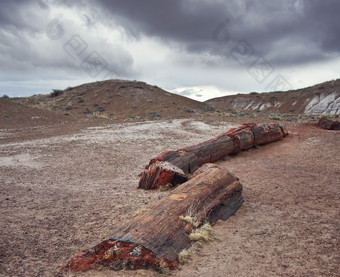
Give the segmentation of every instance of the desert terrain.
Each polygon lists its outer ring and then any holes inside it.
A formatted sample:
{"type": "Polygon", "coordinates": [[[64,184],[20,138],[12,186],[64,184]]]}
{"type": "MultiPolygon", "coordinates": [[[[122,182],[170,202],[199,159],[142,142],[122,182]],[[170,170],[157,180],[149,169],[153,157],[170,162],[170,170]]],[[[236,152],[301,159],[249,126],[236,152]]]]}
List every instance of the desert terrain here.
{"type": "MultiPolygon", "coordinates": [[[[209,139],[246,122],[285,124],[290,134],[283,140],[226,157],[217,163],[236,175],[243,185],[245,202],[235,215],[225,221],[219,221],[213,228],[216,239],[204,245],[192,258],[190,262],[170,273],[174,276],[338,276],[340,264],[340,206],[340,132],[321,129],[315,124],[317,117],[310,117],[306,124],[297,115],[295,120],[273,119],[266,114],[256,113],[256,117],[238,112],[227,114],[217,111],[206,104],[191,100],[184,103],[178,98],[169,94],[163,100],[151,98],[140,85],[127,93],[146,101],[126,102],[129,106],[115,112],[99,111],[94,104],[101,104],[106,111],[111,104],[117,110],[117,100],[106,101],[99,97],[90,100],[77,98],[82,89],[76,90],[74,96],[65,92],[61,99],[39,96],[29,99],[0,100],[0,167],[1,205],[0,276],[157,276],[161,273],[150,270],[126,271],[118,272],[104,269],[82,273],[63,273],[59,270],[69,259],[80,251],[93,246],[107,238],[120,226],[151,203],[160,199],[170,192],[137,190],[139,174],[151,158],[167,150],[173,150],[209,139]],[[84,112],[88,108],[91,116],[84,112]],[[75,106],[84,103],[89,106],[75,106]],[[132,91],[140,91],[139,96],[132,91]]],[[[121,98],[124,93],[117,94],[117,87],[111,96],[121,98]]],[[[109,90],[105,88],[105,97],[110,98],[109,90]]]]}

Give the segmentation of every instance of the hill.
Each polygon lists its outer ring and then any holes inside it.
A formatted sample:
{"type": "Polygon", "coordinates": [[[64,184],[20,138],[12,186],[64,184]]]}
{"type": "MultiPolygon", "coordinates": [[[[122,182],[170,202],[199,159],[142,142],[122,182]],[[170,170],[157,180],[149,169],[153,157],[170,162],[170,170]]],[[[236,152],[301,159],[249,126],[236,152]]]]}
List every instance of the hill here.
{"type": "Polygon", "coordinates": [[[235,110],[253,112],[268,112],[286,114],[290,113],[295,114],[331,114],[336,115],[340,114],[340,79],[329,81],[306,88],[284,92],[278,91],[267,93],[259,93],[253,92],[249,94],[241,94],[221,97],[208,100],[205,103],[213,106],[221,110],[230,112],[235,110]]]}
{"type": "Polygon", "coordinates": [[[37,95],[26,98],[17,98],[12,101],[27,106],[48,110],[62,112],[68,115],[80,114],[97,117],[121,120],[123,119],[134,120],[144,120],[166,118],[188,117],[188,115],[201,114],[211,109],[209,105],[175,94],[170,93],[155,86],[150,85],[143,82],[119,80],[105,80],[107,81],[94,82],[63,90],[54,90],[50,95],[37,95]]]}
{"type": "MultiPolygon", "coordinates": [[[[184,147],[205,141],[245,122],[269,122],[266,109],[251,110],[251,114],[240,112],[232,113],[214,110],[208,105],[166,92],[158,88],[139,82],[107,81],[88,84],[64,90],[55,90],[49,95],[41,95],[25,98],[0,97],[0,188],[2,192],[2,211],[0,229],[2,237],[0,271],[2,276],[61,276],[60,267],[68,262],[69,258],[98,241],[109,237],[127,221],[146,210],[147,206],[167,196],[169,192],[155,191],[150,193],[137,190],[139,175],[151,158],[163,152],[184,147]],[[172,111],[175,116],[192,118],[141,122],[149,118],[160,119],[172,116],[172,111]],[[152,111],[162,114],[158,118],[152,111]],[[133,111],[136,118],[130,117],[133,111]],[[122,120],[110,120],[116,117],[122,120]]],[[[338,133],[322,129],[313,124],[287,122],[285,124],[290,134],[285,140],[254,148],[225,158],[218,163],[229,170],[239,178],[244,188],[245,202],[237,213],[226,221],[220,221],[213,227],[216,240],[204,245],[181,270],[172,272],[172,276],[225,276],[226,271],[230,276],[266,275],[275,276],[337,276],[338,268],[337,254],[338,244],[339,178],[340,148],[338,133]]],[[[156,272],[144,271],[128,271],[114,272],[104,269],[81,274],[81,276],[155,276],[156,272]]],[[[328,96],[327,88],[317,88],[315,94],[307,90],[311,98],[328,96]]],[[[283,102],[285,93],[268,94],[278,96],[283,102]]],[[[303,115],[310,118],[318,116],[303,115]]]]}

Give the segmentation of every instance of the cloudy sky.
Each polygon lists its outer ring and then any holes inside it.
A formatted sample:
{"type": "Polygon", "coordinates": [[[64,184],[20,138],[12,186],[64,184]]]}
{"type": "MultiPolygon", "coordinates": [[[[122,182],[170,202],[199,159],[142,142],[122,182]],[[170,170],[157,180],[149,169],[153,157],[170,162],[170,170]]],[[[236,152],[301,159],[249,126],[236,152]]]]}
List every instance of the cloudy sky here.
{"type": "Polygon", "coordinates": [[[299,88],[340,77],[340,0],[334,0],[143,0],[80,0],[76,1],[56,0],[1,0],[0,18],[0,95],[25,96],[41,93],[48,93],[53,89],[62,89],[88,82],[107,79],[118,79],[140,80],[200,100],[233,93],[243,92],[285,90],[299,88]]]}

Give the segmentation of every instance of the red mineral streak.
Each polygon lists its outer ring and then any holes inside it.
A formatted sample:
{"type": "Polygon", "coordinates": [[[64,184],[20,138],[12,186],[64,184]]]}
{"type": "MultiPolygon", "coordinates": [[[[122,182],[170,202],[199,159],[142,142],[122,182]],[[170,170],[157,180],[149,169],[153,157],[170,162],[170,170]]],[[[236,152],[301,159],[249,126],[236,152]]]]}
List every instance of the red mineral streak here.
{"type": "Polygon", "coordinates": [[[107,240],[88,250],[82,251],[74,257],[70,259],[69,263],[62,268],[62,272],[67,270],[75,272],[80,271],[85,271],[98,268],[102,266],[108,267],[114,270],[131,269],[151,269],[158,270],[165,268],[173,270],[178,268],[178,259],[170,261],[165,258],[157,258],[151,251],[140,245],[134,243],[110,240],[107,240]]]}

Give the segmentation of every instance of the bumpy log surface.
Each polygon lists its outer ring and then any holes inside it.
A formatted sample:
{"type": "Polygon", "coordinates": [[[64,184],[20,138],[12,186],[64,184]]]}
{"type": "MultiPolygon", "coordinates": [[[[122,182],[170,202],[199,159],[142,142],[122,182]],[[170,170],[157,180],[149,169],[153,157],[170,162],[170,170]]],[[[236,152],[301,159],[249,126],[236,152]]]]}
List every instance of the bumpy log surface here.
{"type": "MultiPolygon", "coordinates": [[[[267,144],[284,138],[288,133],[284,127],[277,124],[263,124],[258,126],[253,123],[248,123],[236,128],[231,129],[217,137],[204,142],[175,151],[171,151],[163,153],[151,160],[146,168],[143,172],[138,187],[145,189],[155,189],[169,181],[167,180],[163,180],[158,174],[153,165],[157,162],[163,161],[171,164],[182,170],[184,174],[191,174],[196,171],[199,167],[206,163],[213,163],[230,154],[249,149],[255,146],[260,145],[267,144]]],[[[179,183],[178,178],[173,180],[177,180],[177,184],[171,183],[172,188],[179,183]]],[[[167,176],[176,174],[176,172],[171,173],[168,171],[166,175],[167,176]]]]}
{"type": "Polygon", "coordinates": [[[333,121],[326,118],[321,118],[318,123],[318,126],[325,129],[330,130],[340,130],[340,122],[338,121],[333,121]]]}
{"type": "Polygon", "coordinates": [[[283,139],[288,133],[284,127],[277,124],[261,124],[263,125],[256,126],[252,128],[251,129],[252,132],[254,136],[254,143],[253,141],[254,146],[267,144],[279,140],[283,139]]]}
{"type": "Polygon", "coordinates": [[[236,177],[224,169],[214,164],[207,164],[197,171],[193,178],[173,190],[170,195],[149,206],[144,213],[135,217],[107,240],[88,250],[82,251],[65,266],[63,270],[81,271],[102,266],[107,266],[113,269],[129,269],[152,268],[156,270],[162,268],[175,269],[178,265],[178,255],[182,250],[191,247],[189,233],[207,220],[212,224],[220,219],[225,220],[237,211],[243,202],[242,193],[242,186],[236,177]],[[185,217],[189,214],[195,218],[195,224],[182,220],[181,216],[185,217]]]}

